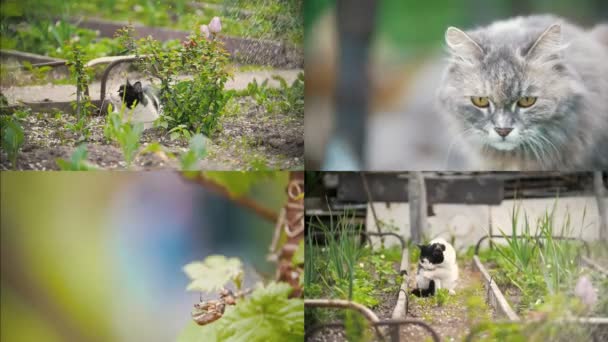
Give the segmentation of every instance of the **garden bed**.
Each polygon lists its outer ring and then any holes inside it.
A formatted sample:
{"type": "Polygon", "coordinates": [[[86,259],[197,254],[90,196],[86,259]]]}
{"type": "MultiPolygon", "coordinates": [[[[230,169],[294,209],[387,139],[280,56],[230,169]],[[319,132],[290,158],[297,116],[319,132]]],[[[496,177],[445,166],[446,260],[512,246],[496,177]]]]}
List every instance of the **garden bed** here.
{"type": "MultiPolygon", "coordinates": [[[[297,107],[303,96],[303,79],[299,74],[300,70],[276,70],[268,67],[242,66],[234,65],[235,76],[226,83],[226,90],[236,92],[220,121],[217,132],[210,136],[207,145],[207,156],[197,165],[203,169],[227,170],[268,169],[303,169],[304,140],[303,115],[297,107]]],[[[76,98],[74,85],[65,84],[65,72],[37,73],[33,70],[13,69],[10,73],[3,73],[2,92],[7,102],[2,109],[5,114],[19,111],[20,120],[24,133],[24,142],[17,159],[16,168],[11,165],[6,151],[0,152],[0,169],[15,168],[19,170],[58,170],[57,158],[68,160],[82,141],[87,143],[88,156],[87,161],[95,167],[106,169],[125,169],[127,164],[119,148],[105,139],[103,132],[105,117],[93,116],[86,121],[90,131],[85,138],[75,130],[67,127],[76,123],[74,102],[76,98]]],[[[168,168],[180,168],[178,157],[188,150],[189,143],[187,138],[176,139],[166,130],[160,128],[146,130],[139,141],[143,150],[149,143],[157,143],[162,146],[163,152],[138,155],[129,167],[134,170],[168,168]]],[[[115,92],[125,79],[142,80],[144,75],[131,69],[128,64],[122,64],[114,69],[106,84],[106,97],[116,98],[115,92]]],[[[93,82],[88,89],[95,108],[101,107],[99,82],[93,82]]],[[[44,56],[13,54],[5,54],[3,58],[17,58],[24,61],[36,57],[35,62],[47,62],[44,56]]],[[[190,76],[185,75],[178,80],[190,80],[190,76]]]]}
{"type": "MultiPolygon", "coordinates": [[[[353,295],[351,300],[359,306],[367,307],[374,320],[378,322],[389,320],[393,317],[393,312],[396,305],[401,283],[401,277],[399,272],[402,262],[402,249],[397,247],[372,249],[368,247],[358,246],[360,238],[341,234],[338,240],[330,234],[325,236],[326,247],[306,245],[310,252],[312,247],[317,251],[308,253],[306,262],[315,269],[315,281],[310,281],[305,288],[305,297],[309,299],[320,298],[348,300],[348,276],[344,277],[337,276],[335,264],[328,255],[341,252],[342,248],[350,249],[354,254],[349,254],[353,259],[354,271],[352,282],[353,295]]],[[[341,307],[343,311],[312,308],[307,308],[307,329],[315,329],[316,325],[334,322],[344,322],[348,309],[341,307]]],[[[315,332],[306,340],[313,341],[343,341],[347,338],[343,327],[331,328],[327,327],[315,332]]],[[[379,332],[386,334],[388,328],[379,328],[379,332]]],[[[366,324],[360,322],[352,324],[366,324]]]]}
{"type": "MultiPolygon", "coordinates": [[[[587,244],[573,238],[551,237],[546,235],[530,239],[530,235],[494,236],[508,240],[507,247],[499,245],[482,253],[480,257],[474,256],[475,263],[486,275],[487,283],[492,293],[492,299],[501,313],[511,322],[522,322],[513,332],[513,336],[536,336],[541,339],[562,340],[584,340],[602,341],[608,338],[608,301],[606,295],[608,288],[608,276],[603,268],[588,257],[589,249],[587,244]],[[543,260],[542,264],[546,271],[537,276],[531,263],[529,270],[517,272],[517,278],[512,277],[513,272],[505,261],[511,256],[513,245],[518,246],[514,257],[529,252],[533,262],[535,248],[543,260]],[[574,264],[574,254],[580,264],[573,266],[570,272],[560,258],[568,263],[574,264]],[[543,256],[542,250],[552,249],[554,253],[553,257],[543,256]],[[551,267],[560,268],[563,275],[551,271],[551,267]],[[591,291],[596,292],[594,300],[589,299],[591,291]],[[556,275],[560,276],[558,280],[553,279],[556,275]],[[529,243],[531,248],[525,247],[529,243]]],[[[475,248],[477,253],[482,239],[475,248]]]]}
{"type": "MultiPolygon", "coordinates": [[[[241,111],[222,118],[223,129],[212,137],[208,146],[208,155],[200,163],[200,168],[209,170],[256,169],[272,168],[277,169],[303,169],[303,119],[296,114],[269,114],[250,97],[243,97],[236,100],[241,111]]],[[[21,121],[25,135],[24,144],[18,156],[16,170],[55,170],[59,169],[55,159],[60,158],[68,160],[80,142],[78,134],[66,127],[77,121],[75,116],[58,112],[54,113],[31,113],[21,121]]],[[[88,161],[99,168],[108,169],[125,169],[126,165],[123,155],[119,147],[106,141],[103,132],[105,116],[94,116],[89,119],[90,135],[87,141],[88,161]]],[[[161,144],[166,150],[178,156],[188,150],[188,141],[184,139],[171,139],[166,130],[153,128],[144,131],[140,141],[143,147],[154,142],[161,144]]],[[[179,168],[178,161],[160,153],[149,153],[137,157],[131,166],[133,170],[172,168],[179,168]]],[[[0,151],[0,169],[9,171],[12,167],[5,151],[0,151]]]]}
{"type": "MultiPolygon", "coordinates": [[[[461,263],[459,281],[455,290],[456,295],[439,295],[434,297],[424,298],[410,296],[410,303],[407,317],[421,320],[427,323],[438,333],[442,340],[462,341],[469,334],[472,326],[479,323],[483,320],[490,320],[494,318],[494,310],[484,302],[485,292],[482,283],[482,278],[479,272],[473,268],[472,263],[461,263]]],[[[430,337],[429,333],[416,326],[408,325],[400,327],[400,341],[421,341],[430,337]]],[[[417,267],[415,264],[410,266],[410,274],[416,274],[417,267]]],[[[410,288],[415,288],[415,277],[411,277],[410,282],[410,288]]]]}

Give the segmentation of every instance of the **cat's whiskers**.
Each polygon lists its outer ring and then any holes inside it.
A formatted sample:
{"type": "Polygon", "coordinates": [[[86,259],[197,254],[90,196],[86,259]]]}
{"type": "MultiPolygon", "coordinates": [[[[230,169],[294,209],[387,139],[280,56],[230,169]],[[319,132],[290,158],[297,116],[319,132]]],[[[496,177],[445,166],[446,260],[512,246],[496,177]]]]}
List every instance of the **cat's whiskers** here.
{"type": "Polygon", "coordinates": [[[534,136],[530,135],[527,139],[523,141],[524,146],[528,146],[533,154],[534,154],[535,158],[539,163],[540,164],[542,169],[546,169],[545,162],[546,151],[542,148],[542,145],[534,136]]]}
{"type": "Polygon", "coordinates": [[[557,147],[546,137],[541,134],[537,135],[537,136],[545,142],[546,142],[547,145],[552,148],[555,153],[556,154],[552,154],[554,158],[553,157],[551,161],[554,162],[557,160],[561,159],[560,153],[557,147]]]}
{"type": "Polygon", "coordinates": [[[471,127],[467,129],[466,129],[455,136],[449,146],[448,149],[446,158],[444,162],[444,167],[445,169],[449,169],[449,160],[452,149],[458,141],[475,128],[471,127]]]}

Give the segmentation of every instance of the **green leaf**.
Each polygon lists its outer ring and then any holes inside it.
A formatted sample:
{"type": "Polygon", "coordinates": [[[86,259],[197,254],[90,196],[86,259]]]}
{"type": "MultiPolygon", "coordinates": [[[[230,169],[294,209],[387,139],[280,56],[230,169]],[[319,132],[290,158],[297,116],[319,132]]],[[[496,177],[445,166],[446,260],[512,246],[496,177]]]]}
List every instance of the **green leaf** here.
{"type": "Polygon", "coordinates": [[[179,336],[177,340],[179,342],[197,342],[216,341],[218,340],[217,333],[217,329],[219,326],[219,324],[209,324],[204,326],[200,326],[191,320],[190,322],[182,332],[179,336]]]}
{"type": "Polygon", "coordinates": [[[241,261],[237,258],[227,258],[221,255],[210,255],[202,262],[192,262],[183,267],[184,271],[192,281],[187,288],[188,291],[195,291],[212,292],[220,290],[230,281],[240,276],[243,271],[241,261]]]}
{"type": "Polygon", "coordinates": [[[88,163],[86,159],[88,154],[86,144],[82,143],[84,144],[79,145],[73,153],[69,161],[59,158],[55,160],[60,169],[66,171],[84,171],[97,170],[97,167],[88,163]]]}
{"type": "Polygon", "coordinates": [[[276,283],[272,282],[265,287],[256,289],[249,298],[237,303],[236,307],[229,307],[223,317],[217,321],[218,326],[218,341],[236,342],[289,341],[302,341],[304,337],[304,309],[303,300],[287,298],[292,291],[291,286],[285,283],[276,283]]]}
{"type": "Polygon", "coordinates": [[[194,135],[190,141],[190,147],[188,151],[181,156],[181,170],[196,170],[198,162],[203,158],[204,158],[207,152],[206,149],[206,141],[205,137],[201,134],[194,135]]]}

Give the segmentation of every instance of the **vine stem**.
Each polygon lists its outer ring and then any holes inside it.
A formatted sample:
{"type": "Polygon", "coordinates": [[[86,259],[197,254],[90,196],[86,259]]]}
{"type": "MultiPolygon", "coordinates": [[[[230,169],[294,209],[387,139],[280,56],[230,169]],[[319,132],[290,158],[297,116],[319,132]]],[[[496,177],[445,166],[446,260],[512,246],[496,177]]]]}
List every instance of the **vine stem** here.
{"type": "Polygon", "coordinates": [[[261,205],[254,200],[250,198],[242,196],[238,197],[231,195],[229,191],[223,186],[207,178],[201,173],[197,173],[196,177],[192,178],[192,180],[206,188],[212,190],[218,194],[223,196],[231,200],[241,206],[251,210],[261,217],[272,222],[276,222],[279,217],[278,213],[261,205]]]}

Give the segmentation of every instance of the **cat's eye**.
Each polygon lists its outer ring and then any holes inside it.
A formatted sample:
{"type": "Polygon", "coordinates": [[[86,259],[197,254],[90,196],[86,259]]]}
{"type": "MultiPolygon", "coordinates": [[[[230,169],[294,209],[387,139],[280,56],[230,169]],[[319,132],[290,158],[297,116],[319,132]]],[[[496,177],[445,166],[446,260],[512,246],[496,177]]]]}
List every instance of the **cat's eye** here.
{"type": "Polygon", "coordinates": [[[523,96],[525,97],[521,97],[517,102],[517,105],[522,108],[526,108],[530,107],[535,104],[535,103],[537,99],[536,97],[523,96]]]}
{"type": "Polygon", "coordinates": [[[488,97],[471,97],[471,102],[476,106],[481,108],[485,108],[489,106],[489,101],[488,97]]]}

